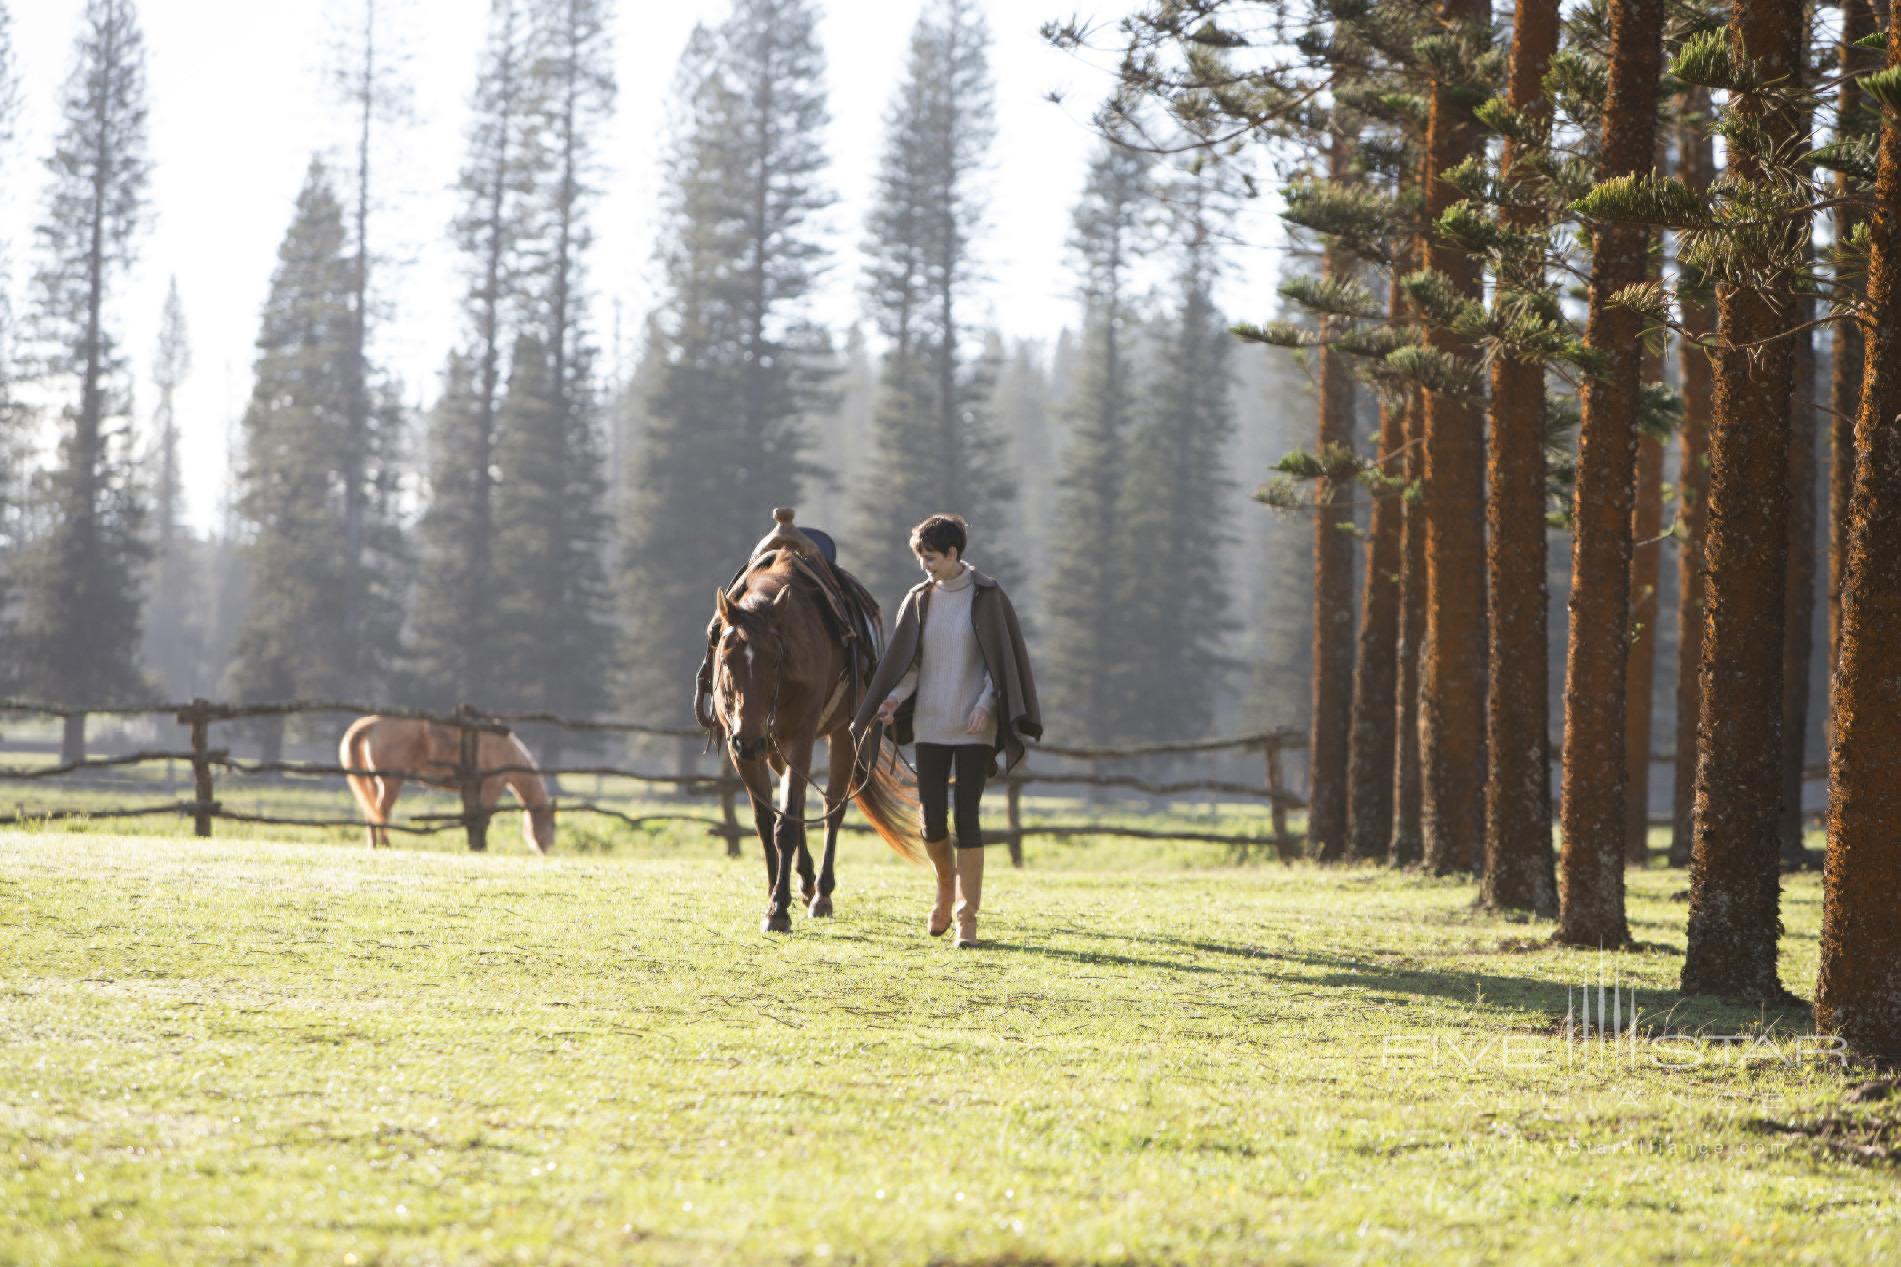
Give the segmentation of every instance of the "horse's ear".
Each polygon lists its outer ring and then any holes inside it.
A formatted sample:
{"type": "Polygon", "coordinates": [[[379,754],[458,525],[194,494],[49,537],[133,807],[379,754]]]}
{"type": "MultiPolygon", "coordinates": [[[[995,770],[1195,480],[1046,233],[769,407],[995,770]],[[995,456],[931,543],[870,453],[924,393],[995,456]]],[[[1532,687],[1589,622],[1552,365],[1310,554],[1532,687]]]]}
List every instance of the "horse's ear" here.
{"type": "Polygon", "coordinates": [[[720,619],[725,622],[730,623],[730,601],[724,588],[718,588],[716,592],[716,610],[720,619]]]}

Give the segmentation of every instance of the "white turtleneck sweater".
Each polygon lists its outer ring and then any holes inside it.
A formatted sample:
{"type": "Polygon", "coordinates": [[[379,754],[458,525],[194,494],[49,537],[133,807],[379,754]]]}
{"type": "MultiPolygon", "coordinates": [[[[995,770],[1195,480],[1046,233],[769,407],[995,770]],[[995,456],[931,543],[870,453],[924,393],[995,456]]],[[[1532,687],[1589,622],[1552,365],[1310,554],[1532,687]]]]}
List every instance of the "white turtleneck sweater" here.
{"type": "Polygon", "coordinates": [[[994,745],[996,734],[994,687],[986,671],[972,621],[971,609],[976,587],[971,566],[967,563],[950,581],[933,581],[920,644],[920,655],[892,692],[891,698],[901,703],[915,691],[917,698],[913,724],[916,743],[994,745]],[[981,734],[967,731],[968,718],[980,704],[990,716],[981,734]]]}

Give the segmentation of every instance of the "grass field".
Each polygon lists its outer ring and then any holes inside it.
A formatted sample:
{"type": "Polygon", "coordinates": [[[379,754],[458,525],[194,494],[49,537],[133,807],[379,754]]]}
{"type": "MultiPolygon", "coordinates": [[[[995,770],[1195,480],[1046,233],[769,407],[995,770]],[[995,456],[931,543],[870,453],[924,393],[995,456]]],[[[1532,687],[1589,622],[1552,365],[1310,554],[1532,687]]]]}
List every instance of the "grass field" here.
{"type": "MultiPolygon", "coordinates": [[[[1024,871],[992,866],[980,950],[960,953],[920,932],[928,881],[859,837],[844,846],[837,917],[770,941],[758,932],[764,873],[756,854],[728,861],[700,840],[631,842],[607,854],[526,856],[510,823],[493,854],[51,832],[0,835],[0,1263],[612,1264],[617,1263],[1895,1262],[1901,1259],[1901,1104],[1849,1101],[1866,1076],[1798,1039],[1806,1020],[1676,1000],[1684,920],[1681,871],[1632,876],[1632,924],[1647,949],[1604,957],[1642,1006],[1640,1041],[1618,1046],[1561,1034],[1568,987],[1598,980],[1599,956],[1544,946],[1547,929],[1473,911],[1473,885],[1370,870],[1214,864],[1215,854],[1148,848],[1137,870],[1109,851],[1048,847],[1024,871]],[[1760,1037],[1750,1048],[1710,1040],[1739,1032],[1760,1037]]],[[[1783,980],[1805,996],[1814,983],[1819,882],[1801,875],[1786,888],[1783,980]]]]}

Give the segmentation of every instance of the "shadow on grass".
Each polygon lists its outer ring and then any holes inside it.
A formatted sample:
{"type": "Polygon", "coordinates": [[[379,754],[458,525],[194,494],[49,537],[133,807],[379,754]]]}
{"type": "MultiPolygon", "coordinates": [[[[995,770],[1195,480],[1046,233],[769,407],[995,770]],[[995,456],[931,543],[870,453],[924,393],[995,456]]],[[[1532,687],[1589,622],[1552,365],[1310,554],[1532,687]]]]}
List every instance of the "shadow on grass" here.
{"type": "MultiPolygon", "coordinates": [[[[1321,972],[1272,973],[1283,980],[1309,986],[1352,988],[1402,1005],[1411,998],[1436,998],[1547,1014],[1555,1027],[1578,1002],[1579,992],[1599,985],[1594,979],[1569,981],[1470,970],[1397,967],[1341,955],[1273,949],[1189,938],[1149,935],[1136,936],[1076,929],[1070,935],[1173,946],[1202,953],[1290,965],[1321,972]]],[[[1674,990],[1641,988],[1624,981],[1619,986],[1625,1006],[1640,1009],[1642,1030],[1657,1036],[1754,1033],[1793,1035],[1813,1033],[1809,1004],[1797,998],[1781,1008],[1729,1001],[1707,996],[1686,996],[1674,990]]],[[[1168,966],[1181,971],[1193,966],[1177,963],[1168,966]]],[[[1637,946],[1638,951],[1663,949],[1655,946],[1637,946]]]]}
{"type": "Polygon", "coordinates": [[[1172,972],[1208,975],[1223,975],[1223,969],[1214,966],[1148,958],[1114,953],[1071,950],[1039,943],[1017,943],[984,939],[980,944],[980,950],[1032,954],[1080,963],[1148,968],[1172,972]]]}

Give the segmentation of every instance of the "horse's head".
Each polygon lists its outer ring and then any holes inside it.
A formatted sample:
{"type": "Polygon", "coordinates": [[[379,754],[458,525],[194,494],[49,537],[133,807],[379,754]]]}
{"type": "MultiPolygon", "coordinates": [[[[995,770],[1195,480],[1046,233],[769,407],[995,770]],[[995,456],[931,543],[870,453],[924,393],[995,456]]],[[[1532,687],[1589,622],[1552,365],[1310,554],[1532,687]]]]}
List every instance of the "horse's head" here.
{"type": "Polygon", "coordinates": [[[550,852],[555,842],[556,822],[556,803],[551,799],[545,803],[528,807],[524,815],[525,832],[531,845],[544,855],[550,852]]]}
{"type": "Polygon", "coordinates": [[[736,763],[758,759],[766,752],[784,653],[784,642],[777,626],[777,615],[783,610],[792,589],[787,584],[765,608],[747,608],[729,599],[723,590],[717,593],[718,624],[713,680],[715,710],[736,763]]]}

